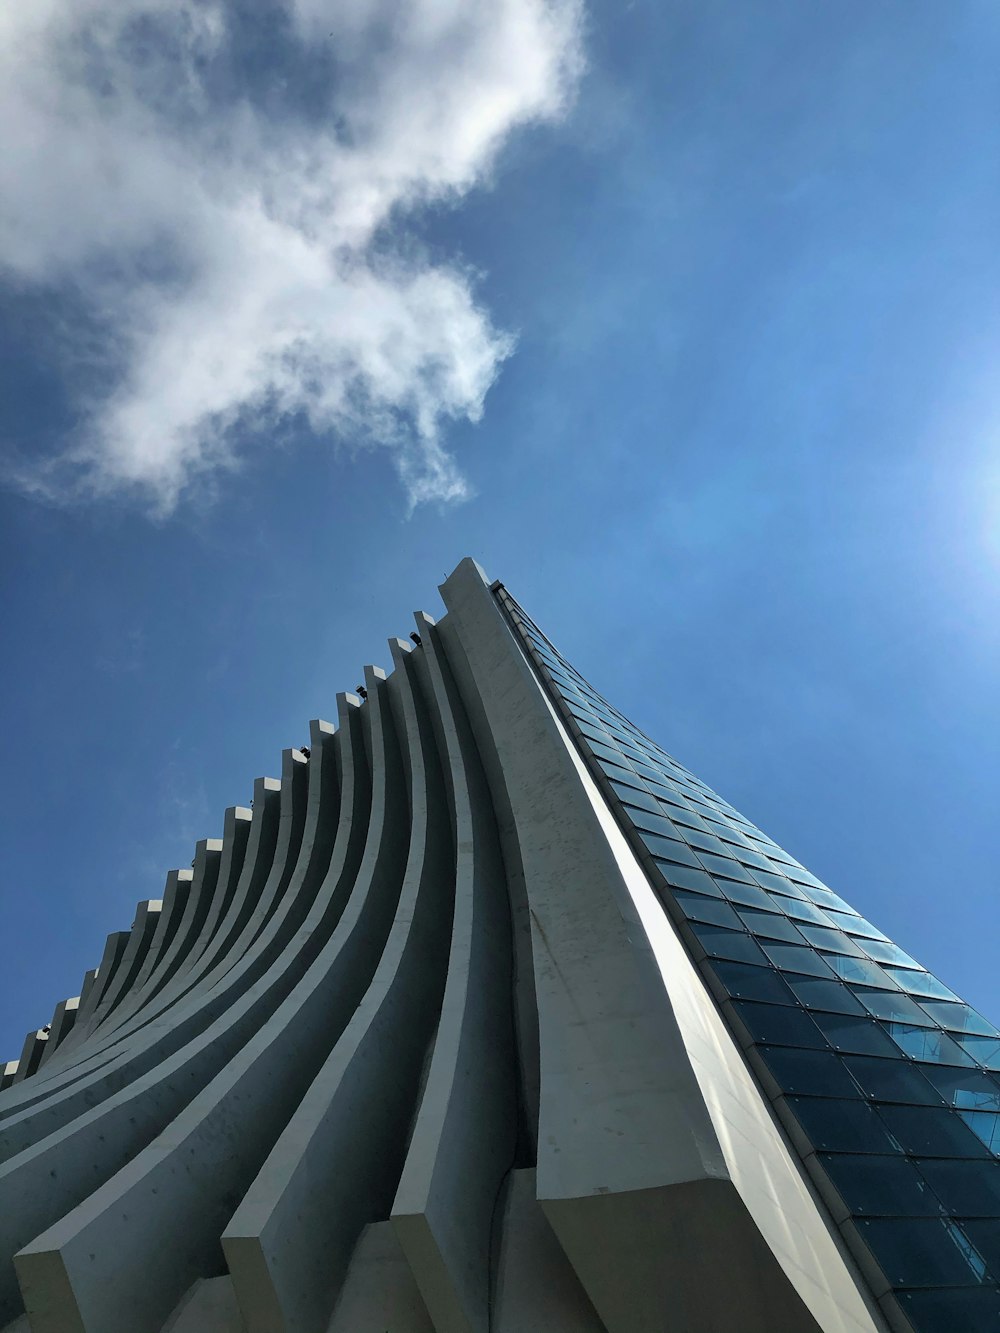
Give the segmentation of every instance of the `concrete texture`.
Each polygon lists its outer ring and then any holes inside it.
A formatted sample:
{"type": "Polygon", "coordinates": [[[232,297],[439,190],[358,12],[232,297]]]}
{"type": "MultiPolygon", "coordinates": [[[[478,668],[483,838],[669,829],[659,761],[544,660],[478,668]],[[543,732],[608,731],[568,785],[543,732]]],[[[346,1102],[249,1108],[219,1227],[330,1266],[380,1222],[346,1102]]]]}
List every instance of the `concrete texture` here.
{"type": "Polygon", "coordinates": [[[522,649],[497,588],[466,560],[444,585],[445,617],[416,616],[418,644],[391,639],[392,673],[365,667],[367,699],[337,695],[338,725],[311,723],[309,751],[284,750],[280,779],[257,779],[252,807],[227,810],[221,838],[198,842],[192,867],[169,872],[161,899],[140,903],[132,929],[110,935],[100,966],[0,1070],[0,1321],[5,1333],[654,1333],[874,1333],[885,1328],[871,1285],[852,1259],[725,1020],[522,649]]]}

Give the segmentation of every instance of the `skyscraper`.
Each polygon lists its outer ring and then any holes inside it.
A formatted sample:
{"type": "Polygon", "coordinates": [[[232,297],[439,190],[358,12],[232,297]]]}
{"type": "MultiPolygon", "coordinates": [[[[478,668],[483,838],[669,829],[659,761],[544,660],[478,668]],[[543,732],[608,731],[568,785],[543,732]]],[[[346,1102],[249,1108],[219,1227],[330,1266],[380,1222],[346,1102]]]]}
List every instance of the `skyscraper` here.
{"type": "Polygon", "coordinates": [[[390,640],[394,671],[365,667],[365,696],[338,694],[338,726],[314,721],[308,751],[286,750],[281,780],[257,779],[252,810],[228,810],[222,839],[199,842],[192,869],[169,873],[162,901],[142,903],[131,930],[110,936],[101,964],[6,1069],[0,1103],[0,1317],[26,1333],[307,1333],[874,1333],[983,1333],[1000,1328],[1000,1033],[612,707],[565,661],[509,593],[466,559],[443,586],[444,619],[418,616],[414,641],[390,640]]]}

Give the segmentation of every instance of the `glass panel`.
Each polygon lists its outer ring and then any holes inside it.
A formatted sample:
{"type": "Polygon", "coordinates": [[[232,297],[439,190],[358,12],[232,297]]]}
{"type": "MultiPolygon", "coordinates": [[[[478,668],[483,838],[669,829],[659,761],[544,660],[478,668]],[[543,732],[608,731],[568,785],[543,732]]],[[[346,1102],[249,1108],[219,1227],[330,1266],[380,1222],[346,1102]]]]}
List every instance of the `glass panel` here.
{"type": "Polygon", "coordinates": [[[800,928],[803,935],[810,944],[817,948],[842,955],[861,956],[861,951],[858,945],[849,937],[841,931],[819,926],[802,923],[800,928]]]}
{"type": "Polygon", "coordinates": [[[870,940],[865,943],[865,950],[868,955],[877,961],[914,969],[922,971],[919,964],[895,944],[884,941],[870,940]]]}
{"type": "Polygon", "coordinates": [[[915,1066],[897,1058],[887,1059],[856,1055],[845,1056],[845,1064],[868,1097],[874,1100],[910,1104],[941,1106],[943,1100],[941,1095],[915,1066]]]}
{"type": "Polygon", "coordinates": [[[831,926],[831,922],[825,913],[813,904],[803,899],[789,899],[782,905],[787,914],[792,918],[817,925],[831,926]]]}
{"type": "Polygon", "coordinates": [[[700,860],[710,872],[731,879],[752,882],[751,875],[736,861],[727,857],[716,856],[708,852],[700,853],[700,860]]]}
{"type": "Polygon", "coordinates": [[[660,813],[662,808],[652,794],[638,788],[641,780],[636,776],[634,786],[623,781],[611,780],[609,784],[621,801],[630,805],[640,807],[652,813],[660,813]]]}
{"type": "Polygon", "coordinates": [[[959,1045],[979,1063],[993,1070],[1000,1070],[1000,1039],[976,1036],[963,1036],[957,1038],[959,1045]]]}
{"type": "Polygon", "coordinates": [[[716,897],[720,896],[720,889],[707,873],[697,868],[668,863],[654,857],[657,869],[669,885],[716,897]]]}
{"type": "Polygon", "coordinates": [[[815,1148],[827,1151],[887,1155],[897,1151],[897,1147],[879,1116],[864,1102],[827,1098],[791,1096],[786,1099],[815,1148]]]}
{"type": "Polygon", "coordinates": [[[980,1015],[968,1005],[937,1001],[929,999],[921,1001],[921,1007],[943,1027],[957,1032],[996,1037],[1000,1038],[1000,1031],[991,1023],[980,1015]]]}
{"type": "Polygon", "coordinates": [[[771,890],[795,898],[804,899],[803,893],[785,877],[776,873],[762,871],[754,874],[757,880],[771,890]]]}
{"type": "Polygon", "coordinates": [[[786,944],[763,942],[763,950],[774,965],[783,971],[788,971],[829,978],[832,974],[825,961],[810,948],[786,944]]]}
{"type": "Polygon", "coordinates": [[[881,1019],[926,1026],[932,1026],[932,1021],[914,1000],[898,991],[879,991],[854,988],[854,992],[861,1003],[872,1015],[881,1019]]]}
{"type": "Polygon", "coordinates": [[[769,968],[719,960],[713,960],[711,965],[715,973],[732,997],[786,1005],[794,1002],[794,998],[786,984],[776,972],[769,968]]]}
{"type": "Polygon", "coordinates": [[[932,1287],[944,1285],[978,1285],[984,1275],[985,1265],[961,1232],[947,1219],[875,1219],[858,1221],[857,1226],[889,1280],[896,1287],[932,1287]]]}
{"type": "Polygon", "coordinates": [[[958,1001],[959,997],[931,975],[922,971],[912,971],[892,968],[890,973],[894,981],[904,990],[914,995],[958,1001]]]}
{"type": "Polygon", "coordinates": [[[766,961],[759,947],[749,935],[743,932],[731,931],[708,925],[694,925],[690,927],[709,956],[729,959],[735,961],[750,962],[765,965],[766,961]]]}
{"type": "Polygon", "coordinates": [[[931,1185],[947,1212],[959,1216],[1000,1218],[1000,1163],[992,1161],[972,1161],[929,1159],[918,1159],[915,1165],[931,1185]]]}
{"type": "Polygon", "coordinates": [[[642,841],[651,853],[658,857],[690,865],[697,868],[695,858],[685,844],[679,841],[675,842],[654,833],[641,833],[642,841]]]}
{"type": "Polygon", "coordinates": [[[938,1216],[941,1211],[940,1203],[929,1186],[906,1158],[897,1156],[885,1157],[822,1154],[819,1159],[847,1207],[854,1213],[872,1216],[938,1216]]]}
{"type": "Polygon", "coordinates": [[[984,1111],[960,1111],[959,1115],[987,1148],[994,1154],[1000,1154],[1000,1117],[997,1113],[984,1111]]]}
{"type": "Polygon", "coordinates": [[[915,1060],[933,1063],[956,1065],[972,1065],[972,1060],[951,1037],[938,1029],[888,1021],[885,1026],[893,1040],[901,1050],[915,1060]]]}
{"type": "Polygon", "coordinates": [[[658,834],[674,841],[681,841],[678,831],[670,821],[662,816],[626,805],[622,808],[638,829],[658,834]]]}
{"type": "Polygon", "coordinates": [[[886,936],[869,922],[858,914],[838,912],[831,910],[827,913],[835,923],[847,933],[862,937],[882,940],[886,940],[886,936]]]}
{"type": "Polygon", "coordinates": [[[818,1012],[813,1017],[836,1050],[862,1054],[883,1055],[890,1058],[895,1055],[895,1049],[877,1022],[871,1018],[818,1012]]]}
{"type": "Polygon", "coordinates": [[[832,955],[826,959],[833,970],[845,980],[877,988],[894,989],[894,983],[879,965],[864,958],[845,957],[832,955]]]}
{"type": "Polygon", "coordinates": [[[825,1010],[829,1012],[863,1015],[865,1011],[848,988],[838,980],[829,980],[815,977],[797,976],[788,976],[788,982],[800,1003],[810,1008],[825,1010]]]}
{"type": "MultiPolygon", "coordinates": [[[[989,1221],[973,1219],[963,1223],[963,1227],[991,1270],[995,1280],[1000,1274],[1000,1219],[994,1217],[989,1221]]],[[[997,1308],[998,1323],[996,1327],[1000,1327],[1000,1304],[997,1308]]]]}
{"type": "Polygon", "coordinates": [[[897,1140],[905,1152],[923,1156],[958,1157],[975,1158],[984,1156],[986,1151],[981,1141],[952,1110],[902,1105],[880,1105],[878,1113],[888,1130],[897,1140]]]}
{"type": "Polygon", "coordinates": [[[764,910],[777,911],[776,904],[763,890],[754,885],[741,883],[730,880],[719,880],[720,888],[730,900],[745,906],[749,906],[764,910]]]}
{"type": "Polygon", "coordinates": [[[747,927],[755,935],[802,944],[803,938],[795,927],[786,917],[774,913],[744,909],[738,913],[747,927]]]}
{"type": "Polygon", "coordinates": [[[797,1007],[786,1007],[742,1001],[738,1001],[732,1006],[754,1040],[771,1044],[822,1049],[827,1046],[827,1042],[807,1013],[797,1007]]]}
{"type": "Polygon", "coordinates": [[[845,1068],[842,1059],[832,1051],[782,1047],[759,1046],[758,1051],[783,1091],[790,1094],[859,1099],[859,1091],[845,1068]]]}
{"type": "MultiPolygon", "coordinates": [[[[858,919],[852,907],[831,890],[825,887],[809,887],[807,892],[812,901],[827,911],[831,909],[845,913],[852,919],[858,919]]],[[[842,926],[840,922],[836,922],[836,924],[842,926]]]]}
{"type": "Polygon", "coordinates": [[[687,917],[693,920],[725,927],[735,930],[741,930],[741,924],[735,912],[729,904],[720,899],[715,899],[699,895],[692,895],[684,893],[675,893],[674,898],[687,917]]]}
{"type": "Polygon", "coordinates": [[[994,1288],[952,1288],[943,1290],[903,1291],[898,1296],[902,1308],[918,1333],[995,1333],[1000,1326],[1000,1293],[994,1288]]]}
{"type": "Polygon", "coordinates": [[[712,835],[704,833],[697,829],[689,828],[684,831],[685,840],[695,849],[707,851],[719,855],[724,854],[724,844],[712,835]]]}

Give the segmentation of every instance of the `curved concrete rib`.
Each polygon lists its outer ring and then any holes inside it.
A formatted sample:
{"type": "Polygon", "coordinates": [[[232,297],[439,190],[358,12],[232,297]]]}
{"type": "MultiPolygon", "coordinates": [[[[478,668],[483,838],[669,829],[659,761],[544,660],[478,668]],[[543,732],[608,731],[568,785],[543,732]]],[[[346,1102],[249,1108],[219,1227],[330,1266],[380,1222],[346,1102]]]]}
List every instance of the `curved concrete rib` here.
{"type": "MultiPolygon", "coordinates": [[[[289,912],[284,936],[272,922],[273,933],[288,944],[281,958],[259,948],[256,957],[246,957],[227,975],[222,993],[206,997],[191,1022],[197,1035],[172,1056],[157,1047],[177,1038],[177,1025],[158,1036],[156,1029],[143,1033],[144,1041],[124,1068],[105,1070],[104,1104],[88,1109],[92,1093],[69,1090],[78,1099],[68,1119],[64,1106],[54,1131],[37,1140],[22,1126],[27,1138],[0,1170],[0,1254],[11,1253],[80,1201],[145,1145],[267,1020],[328,939],[347,904],[365,845],[370,796],[365,733],[356,697],[340,695],[338,701],[342,725],[334,737],[324,736],[317,723],[316,742],[329,741],[325,760],[313,766],[316,784],[326,784],[328,800],[316,799],[317,811],[340,816],[334,828],[317,818],[295,901],[313,905],[305,916],[301,905],[289,912]],[[261,956],[271,964],[262,974],[261,956]]],[[[0,1316],[20,1306],[12,1267],[0,1268],[0,1316]]],[[[20,1127],[16,1123],[0,1127],[0,1143],[20,1127]]],[[[39,1114],[51,1112],[51,1106],[41,1106],[39,1114]]]]}
{"type": "Polygon", "coordinates": [[[518,1130],[512,1003],[510,916],[497,832],[474,740],[431,618],[416,616],[423,647],[417,660],[426,695],[434,700],[433,716],[445,770],[445,784],[456,849],[454,919],[443,1008],[427,1079],[392,1214],[392,1222],[438,1333],[488,1333],[492,1225],[502,1181],[513,1162],[518,1130]]]}
{"type": "Polygon", "coordinates": [[[48,1039],[48,1034],[44,1029],[30,1030],[25,1038],[12,1080],[14,1084],[21,1082],[36,1072],[48,1039]]]}
{"type": "Polygon", "coordinates": [[[44,1064],[51,1052],[56,1049],[74,1025],[77,1015],[80,997],[73,997],[60,1001],[56,1007],[50,1025],[49,1038],[41,1057],[40,1066],[44,1064]]]}
{"type": "Polygon", "coordinates": [[[129,939],[114,977],[105,988],[89,1022],[88,1030],[81,1032],[84,1038],[102,1023],[133,985],[147,957],[159,920],[162,908],[162,900],[150,899],[137,903],[136,916],[129,934],[129,939]]]}
{"type": "Polygon", "coordinates": [[[168,872],[159,915],[147,954],[129,989],[128,994],[123,996],[116,1013],[116,1023],[125,1005],[133,1001],[134,996],[143,994],[150,979],[161,964],[181,924],[194,879],[194,867],[190,869],[175,869],[168,872]]]}
{"type": "Polygon", "coordinates": [[[427,1312],[409,1266],[390,1222],[369,1224],[362,1233],[352,1254],[349,1267],[334,1313],[326,1329],[326,1333],[428,1333],[435,1333],[435,1328],[427,1312]]]}
{"type": "MultiPolygon", "coordinates": [[[[397,669],[388,684],[406,762],[407,787],[410,794],[409,847],[394,921],[371,985],[223,1234],[223,1246],[249,1333],[325,1329],[358,1235],[371,1216],[387,1216],[402,1164],[425,1052],[439,1015],[452,905],[453,874],[450,832],[441,799],[441,777],[427,708],[417,695],[408,644],[389,642],[397,669]]],[[[400,839],[407,830],[387,823],[383,836],[400,839]]]]}
{"type": "Polygon", "coordinates": [[[715,1333],[739,1310],[743,1333],[803,1333],[820,1328],[871,1332],[877,1327],[842,1252],[693,965],[546,696],[477,566],[465,560],[442,590],[457,637],[455,661],[463,687],[479,699],[480,746],[495,746],[518,832],[533,924],[541,1077],[536,1191],[545,1213],[609,1333],[659,1333],[667,1309],[689,1333],[715,1333]],[[650,1234],[665,1240],[651,1247],[650,1234]]]}
{"type": "Polygon", "coordinates": [[[394,831],[405,825],[405,794],[392,728],[387,719],[381,674],[369,669],[368,714],[372,733],[374,784],[369,836],[354,892],[334,933],[303,978],[274,1013],[172,1121],[169,1128],[95,1192],[16,1255],[15,1264],[34,1333],[55,1333],[79,1327],[91,1333],[156,1333],[190,1281],[217,1271],[219,1236],[237,1200],[249,1184],[369,985],[393,918],[400,885],[405,837],[394,831]]]}

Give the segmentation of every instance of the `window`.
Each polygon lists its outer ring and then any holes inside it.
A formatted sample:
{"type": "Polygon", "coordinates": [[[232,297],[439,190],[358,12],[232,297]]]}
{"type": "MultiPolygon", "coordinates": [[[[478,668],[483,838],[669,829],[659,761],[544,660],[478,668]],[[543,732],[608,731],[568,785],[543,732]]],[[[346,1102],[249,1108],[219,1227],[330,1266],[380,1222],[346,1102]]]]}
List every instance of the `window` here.
{"type": "Polygon", "coordinates": [[[894,1022],[886,1022],[886,1029],[900,1050],[915,1060],[933,1063],[971,1066],[972,1060],[953,1039],[939,1029],[894,1022]]]}
{"type": "Polygon", "coordinates": [[[809,1095],[831,1098],[860,1099],[859,1091],[847,1071],[841,1058],[830,1050],[810,1049],[761,1045],[757,1051],[783,1092],[788,1094],[809,1095]]]}
{"type": "Polygon", "coordinates": [[[912,998],[897,991],[881,991],[855,987],[854,992],[861,1003],[873,1016],[885,1020],[902,1022],[929,1027],[933,1025],[932,1021],[912,998]]]}
{"type": "Polygon", "coordinates": [[[952,1110],[941,1108],[895,1105],[879,1105],[878,1115],[905,1152],[918,1156],[977,1158],[986,1156],[982,1141],[952,1110]]]}
{"type": "Polygon", "coordinates": [[[662,861],[658,858],[654,858],[657,869],[670,886],[690,890],[705,895],[719,897],[721,892],[714,880],[702,870],[696,868],[662,861]]]}
{"type": "Polygon", "coordinates": [[[931,1159],[918,1159],[915,1165],[934,1190],[947,1212],[964,1217],[988,1217],[1000,1220],[1000,1163],[986,1160],[972,1161],[931,1159]]]}
{"type": "Polygon", "coordinates": [[[882,1157],[845,1155],[821,1153],[818,1158],[851,1213],[873,1216],[938,1216],[941,1212],[941,1206],[933,1191],[922,1176],[906,1158],[895,1156],[882,1157]]]}
{"type": "Polygon", "coordinates": [[[794,1002],[794,997],[782,978],[770,968],[720,960],[712,960],[712,967],[716,975],[732,997],[786,1005],[794,1002]]]}
{"type": "Polygon", "coordinates": [[[809,1008],[824,1010],[833,1013],[842,1013],[863,1016],[865,1011],[847,987],[837,980],[805,976],[789,976],[788,981],[799,1002],[809,1008]]]}
{"type": "Polygon", "coordinates": [[[1000,1038],[1000,1033],[995,1026],[967,1005],[960,1003],[943,1002],[932,999],[921,1000],[921,1008],[944,1028],[959,1032],[1000,1038]]]}
{"type": "Polygon", "coordinates": [[[933,998],[958,1001],[958,997],[934,977],[924,971],[913,971],[891,968],[890,973],[894,983],[904,990],[911,994],[933,998]]]}
{"type": "Polygon", "coordinates": [[[680,863],[687,864],[697,868],[695,858],[684,843],[672,840],[655,833],[640,832],[642,841],[650,852],[655,856],[680,863]]]}
{"type": "Polygon", "coordinates": [[[747,928],[755,935],[803,945],[803,937],[792,923],[786,917],[774,913],[744,908],[738,913],[747,928]]]}
{"type": "Polygon", "coordinates": [[[696,923],[691,928],[708,955],[714,957],[764,965],[766,961],[758,945],[746,933],[723,929],[710,925],[701,925],[696,923]]]}
{"type": "Polygon", "coordinates": [[[910,1104],[942,1106],[942,1096],[927,1078],[914,1066],[897,1058],[890,1059],[848,1054],[845,1058],[845,1065],[868,1097],[874,1100],[910,1104]]]}
{"type": "Polygon", "coordinates": [[[815,1012],[815,1020],[834,1048],[841,1051],[862,1054],[880,1055],[891,1058],[896,1054],[894,1047],[876,1021],[867,1017],[815,1012]]]}
{"type": "Polygon", "coordinates": [[[827,1046],[826,1040],[809,1015],[799,1008],[762,1004],[741,1000],[734,1003],[733,1008],[747,1029],[754,1041],[778,1045],[822,1049],[827,1046]]]}
{"type": "Polygon", "coordinates": [[[795,972],[832,979],[832,974],[824,959],[808,947],[764,941],[761,946],[774,965],[783,971],[795,972]]]}
{"type": "Polygon", "coordinates": [[[830,955],[827,960],[831,968],[844,980],[877,988],[893,989],[895,984],[879,965],[864,958],[837,956],[830,955]]]}
{"type": "Polygon", "coordinates": [[[886,1127],[875,1111],[863,1102],[829,1098],[790,1096],[787,1101],[814,1146],[820,1150],[885,1155],[896,1152],[897,1148],[886,1127]]]}
{"type": "Polygon", "coordinates": [[[886,1276],[895,1287],[932,1287],[946,1285],[977,1285],[985,1275],[985,1264],[963,1233],[948,1219],[874,1219],[857,1221],[858,1229],[869,1245],[886,1276]]]}
{"type": "Polygon", "coordinates": [[[741,924],[735,912],[728,903],[720,899],[678,892],[673,897],[689,919],[737,930],[741,929],[741,924]]]}

